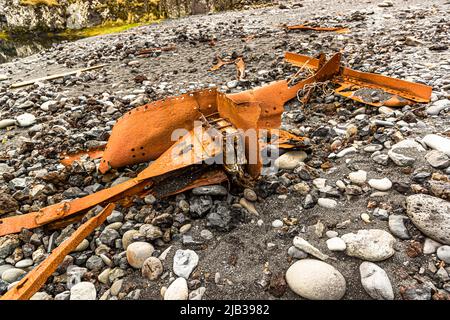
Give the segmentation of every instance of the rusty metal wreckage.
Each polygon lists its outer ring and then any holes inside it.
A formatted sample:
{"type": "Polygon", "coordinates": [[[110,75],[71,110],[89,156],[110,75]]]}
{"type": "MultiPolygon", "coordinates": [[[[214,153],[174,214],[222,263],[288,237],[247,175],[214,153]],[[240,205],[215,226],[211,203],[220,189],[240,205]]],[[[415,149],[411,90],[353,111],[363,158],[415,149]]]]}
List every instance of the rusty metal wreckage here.
{"type": "MultiPolygon", "coordinates": [[[[231,179],[243,185],[251,184],[260,174],[262,166],[261,157],[257,154],[256,163],[245,162],[248,156],[249,142],[244,140],[245,149],[230,162],[225,159],[222,167],[205,165],[206,160],[216,157],[226,158],[226,153],[208,137],[197,135],[194,129],[194,122],[202,120],[202,126],[219,131],[223,136],[236,135],[240,129],[264,129],[271,138],[259,137],[256,141],[258,151],[270,144],[284,149],[308,147],[309,140],[279,129],[285,103],[303,93],[302,102],[306,104],[316,85],[326,83],[336,85],[334,93],[375,107],[383,106],[397,107],[409,104],[430,102],[431,87],[381,75],[356,71],[341,65],[341,53],[336,53],[328,61],[322,53],[317,58],[286,52],[285,60],[300,69],[290,80],[276,81],[264,86],[233,94],[224,94],[214,90],[195,91],[179,96],[157,101],[131,110],[118,120],[104,150],[93,150],[80,154],[66,156],[61,163],[69,165],[84,155],[100,159],[99,172],[104,173],[111,169],[154,160],[134,178],[112,187],[80,198],[49,206],[35,212],[0,219],[0,236],[21,232],[22,229],[33,229],[38,227],[57,228],[80,220],[91,214],[97,205],[106,206],[103,211],[86,222],[45,260],[2,297],[2,299],[29,299],[54,271],[63,258],[97,227],[102,224],[115,205],[130,206],[134,197],[150,194],[162,198],[200,186],[221,183],[231,179]],[[188,132],[177,141],[170,139],[173,131],[181,128],[188,132]],[[302,70],[309,70],[311,75],[294,83],[302,70]],[[185,156],[182,161],[175,161],[178,154],[185,156]],[[377,93],[378,99],[373,99],[373,92],[377,93]],[[236,159],[245,160],[238,163],[236,159]]],[[[241,56],[234,60],[226,61],[218,59],[218,64],[211,69],[216,70],[227,64],[235,63],[239,78],[244,76],[245,65],[241,56]]]]}

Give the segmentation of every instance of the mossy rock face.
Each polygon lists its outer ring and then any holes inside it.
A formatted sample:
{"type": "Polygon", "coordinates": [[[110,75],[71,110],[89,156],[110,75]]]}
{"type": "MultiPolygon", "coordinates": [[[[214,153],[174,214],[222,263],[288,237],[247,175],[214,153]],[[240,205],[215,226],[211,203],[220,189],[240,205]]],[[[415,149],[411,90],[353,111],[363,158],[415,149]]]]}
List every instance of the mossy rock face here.
{"type": "Polygon", "coordinates": [[[57,32],[74,29],[82,29],[118,21],[122,21],[126,24],[153,20],[160,17],[159,8],[159,0],[0,0],[0,20],[0,29],[12,33],[41,32],[57,32]]]}
{"type": "Polygon", "coordinates": [[[270,2],[270,0],[0,0],[0,30],[12,33],[47,32],[58,32],[70,30],[78,30],[103,25],[112,25],[116,27],[121,20],[123,24],[132,24],[153,21],[165,17],[172,18],[195,14],[203,14],[209,12],[243,8],[243,6],[270,2]]]}

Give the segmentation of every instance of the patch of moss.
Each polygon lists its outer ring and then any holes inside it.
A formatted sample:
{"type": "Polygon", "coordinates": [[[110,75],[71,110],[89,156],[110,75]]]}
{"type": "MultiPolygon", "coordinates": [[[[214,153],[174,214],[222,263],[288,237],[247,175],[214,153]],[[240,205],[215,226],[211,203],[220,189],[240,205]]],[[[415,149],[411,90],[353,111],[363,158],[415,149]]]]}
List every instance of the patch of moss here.
{"type": "Polygon", "coordinates": [[[58,6],[59,4],[58,0],[21,0],[20,3],[20,5],[41,5],[54,6],[58,6]]]}
{"type": "Polygon", "coordinates": [[[120,32],[136,27],[153,23],[157,23],[161,20],[153,20],[148,22],[130,23],[124,23],[120,21],[113,22],[109,22],[102,25],[83,29],[79,30],[67,30],[63,32],[57,34],[57,36],[67,38],[83,38],[101,35],[116,33],[120,32]]]}
{"type": "Polygon", "coordinates": [[[0,39],[5,40],[7,40],[9,37],[7,33],[2,31],[0,31],[0,39]]]}

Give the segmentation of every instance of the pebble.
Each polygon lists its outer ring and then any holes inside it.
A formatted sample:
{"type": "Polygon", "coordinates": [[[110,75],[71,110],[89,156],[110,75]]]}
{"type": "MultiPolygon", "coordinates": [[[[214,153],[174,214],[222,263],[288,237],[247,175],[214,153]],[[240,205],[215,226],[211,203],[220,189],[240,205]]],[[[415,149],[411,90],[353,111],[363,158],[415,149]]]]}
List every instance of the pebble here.
{"type": "Polygon", "coordinates": [[[106,285],[109,281],[109,276],[111,272],[111,269],[109,268],[107,268],[101,272],[98,276],[98,281],[106,285]]]}
{"type": "Polygon", "coordinates": [[[426,113],[429,115],[437,115],[442,111],[448,108],[450,108],[450,100],[446,99],[442,99],[444,100],[439,100],[435,102],[429,107],[426,109],[426,113]]]}
{"type": "Polygon", "coordinates": [[[80,243],[75,249],[74,252],[80,252],[86,250],[89,246],[89,241],[87,239],[83,239],[80,243]]]}
{"type": "Polygon", "coordinates": [[[379,144],[373,144],[366,146],[363,150],[366,152],[372,152],[370,153],[374,152],[379,151],[383,149],[383,145],[379,144]]]}
{"type": "Polygon", "coordinates": [[[399,142],[392,146],[392,148],[388,152],[389,157],[396,165],[401,166],[412,166],[421,153],[419,152],[423,152],[426,150],[419,143],[412,139],[406,139],[399,142]]]}
{"type": "Polygon", "coordinates": [[[123,284],[123,279],[119,279],[112,284],[110,288],[110,294],[113,296],[118,296],[122,288],[123,284]]]}
{"type": "Polygon", "coordinates": [[[386,272],[381,268],[375,264],[371,262],[363,262],[359,267],[362,285],[365,290],[373,299],[378,300],[394,300],[394,294],[392,286],[386,272]]]}
{"type": "Polygon", "coordinates": [[[162,237],[163,235],[162,229],[158,227],[151,224],[143,224],[139,229],[139,233],[144,236],[145,236],[147,240],[154,240],[162,237]]]}
{"type": "Polygon", "coordinates": [[[244,198],[241,198],[239,202],[239,204],[243,207],[249,212],[255,215],[259,215],[259,214],[256,209],[253,203],[248,201],[244,198]]]}
{"type": "Polygon", "coordinates": [[[200,236],[204,239],[206,240],[210,240],[214,237],[212,233],[212,232],[206,229],[204,229],[200,232],[200,236]]]}
{"type": "Polygon", "coordinates": [[[394,4],[390,1],[383,1],[385,2],[378,3],[378,7],[384,7],[382,8],[392,7],[393,5],[394,4]]]}
{"type": "Polygon", "coordinates": [[[54,300],[64,301],[65,300],[70,300],[70,291],[65,291],[56,295],[55,296],[54,300]]]}
{"type": "Polygon", "coordinates": [[[423,247],[423,254],[431,254],[436,252],[438,248],[442,246],[442,244],[433,240],[434,239],[426,238],[425,239],[423,247]]]}
{"type": "Polygon", "coordinates": [[[288,255],[293,258],[298,259],[303,259],[307,257],[309,255],[303,251],[299,249],[294,246],[290,246],[288,250],[288,255]]]}
{"type": "Polygon", "coordinates": [[[327,230],[329,231],[325,231],[327,232],[325,233],[327,237],[331,239],[332,238],[337,237],[339,235],[338,232],[331,230],[327,230]]]}
{"type": "Polygon", "coordinates": [[[390,232],[395,236],[401,239],[406,240],[411,238],[407,229],[405,225],[405,220],[409,220],[406,216],[398,215],[390,215],[389,217],[388,224],[390,232]]]}
{"type": "Polygon", "coordinates": [[[15,119],[2,119],[4,120],[0,120],[0,129],[6,128],[12,126],[16,125],[17,123],[15,119]]]}
{"type": "Polygon", "coordinates": [[[370,223],[371,222],[369,214],[365,213],[362,213],[360,216],[363,221],[367,223],[370,223]]]}
{"type": "Polygon", "coordinates": [[[26,274],[26,273],[24,270],[16,268],[12,268],[5,270],[2,274],[2,275],[1,279],[9,283],[12,283],[19,280],[20,277],[26,274]]]}
{"type": "Polygon", "coordinates": [[[450,156],[450,139],[434,134],[430,134],[425,136],[422,140],[426,145],[435,150],[437,150],[447,155],[448,156],[450,156]]]}
{"type": "Polygon", "coordinates": [[[16,263],[15,266],[17,268],[27,268],[32,266],[33,264],[33,260],[31,259],[26,259],[22,260],[16,263]]]}
{"type": "Polygon", "coordinates": [[[341,158],[347,155],[352,154],[357,152],[357,149],[354,147],[350,147],[346,148],[342,150],[338,153],[336,155],[337,158],[341,158]]]}
{"type": "Polygon", "coordinates": [[[336,208],[338,202],[332,199],[324,198],[319,198],[317,202],[319,206],[324,207],[322,208],[332,209],[336,208]]]}
{"type": "Polygon", "coordinates": [[[272,223],[272,227],[277,228],[281,228],[283,225],[283,221],[276,219],[278,220],[274,220],[272,223]]]}
{"type": "Polygon", "coordinates": [[[207,196],[226,196],[228,193],[227,189],[224,186],[220,185],[209,185],[211,186],[207,186],[197,187],[192,190],[192,194],[200,196],[202,195],[207,196]]]}
{"type": "Polygon", "coordinates": [[[205,287],[201,287],[197,289],[192,291],[189,295],[189,300],[202,300],[204,293],[205,295],[206,289],[205,287]]]}
{"type": "Polygon", "coordinates": [[[154,249],[152,245],[146,242],[134,242],[127,247],[126,251],[126,255],[128,263],[133,267],[138,269],[141,268],[146,259],[152,256],[154,249]]]}
{"type": "Polygon", "coordinates": [[[58,104],[57,103],[57,102],[52,100],[48,100],[50,101],[47,101],[41,104],[40,109],[44,111],[48,111],[53,107],[58,104]]]}
{"type": "Polygon", "coordinates": [[[163,266],[160,259],[159,259],[155,257],[150,257],[144,261],[142,268],[142,276],[150,280],[154,280],[158,279],[163,272],[163,266]]]}
{"type": "Polygon", "coordinates": [[[373,188],[380,191],[386,191],[392,188],[392,182],[387,178],[383,178],[381,179],[370,179],[368,182],[369,185],[373,188]]]}
{"type": "Polygon", "coordinates": [[[187,300],[188,298],[188,288],[186,279],[182,277],[179,277],[170,284],[170,285],[164,293],[164,300],[187,300]]]}
{"type": "Polygon", "coordinates": [[[354,184],[361,185],[365,183],[367,178],[367,172],[363,170],[359,170],[355,172],[351,172],[349,175],[349,178],[354,184]]]}
{"type": "Polygon", "coordinates": [[[27,127],[33,125],[36,121],[36,117],[33,115],[29,113],[25,113],[16,117],[16,120],[19,126],[22,127],[27,127]]]}
{"type": "Polygon", "coordinates": [[[135,242],[133,237],[137,237],[142,234],[137,230],[132,229],[125,232],[122,237],[122,245],[125,250],[126,250],[131,243],[135,242]]]}
{"type": "Polygon", "coordinates": [[[52,296],[45,292],[37,292],[28,300],[53,300],[52,296]]]}
{"type": "Polygon", "coordinates": [[[107,228],[109,229],[104,229],[101,233],[99,237],[100,242],[108,246],[113,246],[116,239],[120,238],[120,234],[116,230],[107,228]]]}
{"type": "Polygon", "coordinates": [[[294,246],[303,251],[311,255],[312,255],[321,260],[325,260],[329,258],[329,256],[323,253],[318,249],[310,244],[309,242],[302,238],[298,236],[296,236],[293,241],[294,246]]]}
{"type": "Polygon", "coordinates": [[[303,151],[289,151],[291,152],[287,152],[276,159],[274,163],[277,168],[282,169],[290,170],[294,169],[298,166],[307,158],[307,154],[303,151]]]}
{"type": "Polygon", "coordinates": [[[346,291],[346,283],[345,279],[337,269],[330,265],[319,260],[311,259],[304,259],[296,262],[290,266],[286,273],[286,281],[290,289],[300,296],[307,299],[314,300],[338,300],[342,298],[346,291]]]}
{"type": "Polygon", "coordinates": [[[95,286],[90,282],[80,282],[72,287],[71,286],[70,293],[70,300],[96,300],[96,296],[97,294],[95,286]]]}
{"type": "Polygon", "coordinates": [[[193,270],[197,267],[199,259],[197,253],[192,250],[186,249],[188,250],[182,250],[180,249],[176,251],[173,260],[173,270],[176,275],[183,278],[188,279],[193,270]]]}
{"type": "Polygon", "coordinates": [[[0,193],[0,215],[11,212],[14,212],[19,209],[19,205],[15,198],[5,193],[0,193]]]}
{"type": "Polygon", "coordinates": [[[168,248],[164,250],[158,258],[162,261],[164,261],[171,250],[172,248],[172,246],[169,246],[168,248]]]}
{"type": "Polygon", "coordinates": [[[313,180],[313,184],[316,188],[320,189],[325,188],[326,184],[326,179],[322,178],[317,178],[313,180]]]}
{"type": "Polygon", "coordinates": [[[448,156],[442,152],[437,150],[433,150],[429,152],[425,155],[426,162],[427,161],[432,167],[439,169],[444,169],[450,166],[450,160],[449,156],[448,156]]]}
{"type": "Polygon", "coordinates": [[[349,233],[345,234],[341,237],[347,245],[346,254],[355,257],[365,260],[375,262],[385,260],[392,256],[395,252],[393,247],[396,241],[394,237],[386,231],[378,229],[369,229],[367,230],[360,230],[356,233],[349,233]]]}
{"type": "Polygon", "coordinates": [[[190,224],[184,224],[186,225],[181,226],[179,230],[180,234],[182,234],[186,233],[191,229],[192,225],[190,224]]]}
{"type": "Polygon", "coordinates": [[[406,201],[407,206],[406,213],[416,227],[426,235],[434,240],[435,240],[444,244],[450,245],[450,202],[429,195],[421,194],[417,194],[406,197],[406,201]]]}
{"type": "Polygon", "coordinates": [[[437,257],[441,260],[445,262],[446,264],[450,264],[450,246],[446,245],[442,246],[437,249],[437,257]]]}
{"type": "Polygon", "coordinates": [[[3,264],[5,265],[0,265],[0,278],[1,280],[3,273],[7,270],[12,269],[15,267],[9,264],[3,264]]]}
{"type": "Polygon", "coordinates": [[[327,240],[326,243],[327,246],[330,251],[345,251],[346,249],[346,244],[341,238],[337,237],[334,237],[327,240]]]}
{"type": "Polygon", "coordinates": [[[247,188],[245,188],[243,194],[245,199],[253,202],[257,200],[257,196],[255,192],[251,189],[247,188]]]}

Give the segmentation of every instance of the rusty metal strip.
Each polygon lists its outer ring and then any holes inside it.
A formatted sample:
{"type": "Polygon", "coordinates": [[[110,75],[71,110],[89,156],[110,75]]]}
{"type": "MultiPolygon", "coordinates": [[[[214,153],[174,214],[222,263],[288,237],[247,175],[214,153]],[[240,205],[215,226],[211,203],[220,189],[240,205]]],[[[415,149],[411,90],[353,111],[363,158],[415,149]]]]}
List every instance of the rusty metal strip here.
{"type": "Polygon", "coordinates": [[[209,71],[214,71],[218,70],[224,66],[227,65],[235,63],[236,59],[229,60],[225,60],[218,56],[215,58],[217,59],[217,63],[210,68],[209,71]]]}
{"type": "Polygon", "coordinates": [[[143,49],[139,51],[138,51],[137,55],[142,55],[151,53],[156,52],[162,52],[176,50],[176,46],[174,45],[169,45],[171,46],[153,48],[143,49]]]}
{"type": "Polygon", "coordinates": [[[236,66],[237,80],[241,81],[244,80],[245,76],[245,63],[242,57],[238,57],[235,59],[229,60],[225,60],[217,56],[217,63],[210,68],[209,71],[215,71],[221,68],[226,65],[233,64],[236,66]]]}
{"type": "MultiPolygon", "coordinates": [[[[432,88],[426,85],[411,82],[382,75],[378,74],[361,72],[345,67],[341,67],[338,75],[331,80],[340,86],[334,91],[340,95],[363,103],[375,106],[380,106],[384,105],[394,107],[409,104],[416,102],[421,103],[426,103],[430,101],[432,88]],[[364,91],[365,87],[386,93],[381,101],[371,101],[362,94],[359,96],[359,92],[364,91]]],[[[298,67],[306,67],[316,71],[319,65],[319,60],[303,55],[287,52],[285,56],[286,61],[298,67]]]]}
{"type": "Polygon", "coordinates": [[[235,62],[237,74],[237,79],[240,81],[244,80],[245,76],[245,63],[242,57],[240,57],[236,59],[235,62]]]}
{"type": "Polygon", "coordinates": [[[294,25],[290,26],[287,26],[286,29],[291,30],[297,30],[306,31],[310,30],[317,31],[334,31],[337,33],[347,33],[351,30],[349,28],[343,27],[315,27],[304,25],[294,25]]]}
{"type": "Polygon", "coordinates": [[[65,257],[77,247],[81,241],[91,234],[93,230],[101,225],[111,213],[116,206],[113,204],[109,204],[98,214],[90,219],[79,227],[70,237],[53,250],[50,256],[49,256],[35,268],[31,271],[16,285],[3,295],[0,300],[28,300],[37,292],[58,267],[65,257]]]}
{"type": "Polygon", "coordinates": [[[84,212],[97,205],[107,202],[116,202],[131,197],[153,184],[151,180],[142,181],[137,179],[131,179],[111,188],[102,190],[96,193],[80,198],[69,201],[63,202],[43,208],[39,211],[0,219],[0,236],[19,232],[23,229],[33,229],[46,224],[84,212]]]}

